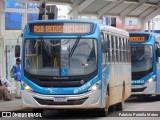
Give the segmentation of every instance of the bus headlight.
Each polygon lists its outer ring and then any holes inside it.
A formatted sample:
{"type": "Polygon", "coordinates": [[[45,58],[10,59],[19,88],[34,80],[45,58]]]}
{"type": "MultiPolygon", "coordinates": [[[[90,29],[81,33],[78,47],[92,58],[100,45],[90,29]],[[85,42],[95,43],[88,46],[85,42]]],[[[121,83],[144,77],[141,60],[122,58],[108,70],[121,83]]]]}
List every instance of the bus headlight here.
{"type": "Polygon", "coordinates": [[[151,83],[155,78],[155,75],[153,76],[149,79],[148,79],[147,83],[151,83]]]}
{"type": "Polygon", "coordinates": [[[22,86],[23,86],[25,90],[29,91],[33,91],[33,89],[25,83],[23,82],[22,81],[22,86]]]}
{"type": "Polygon", "coordinates": [[[97,82],[88,89],[90,91],[96,91],[98,88],[100,84],[100,80],[97,82]]]}

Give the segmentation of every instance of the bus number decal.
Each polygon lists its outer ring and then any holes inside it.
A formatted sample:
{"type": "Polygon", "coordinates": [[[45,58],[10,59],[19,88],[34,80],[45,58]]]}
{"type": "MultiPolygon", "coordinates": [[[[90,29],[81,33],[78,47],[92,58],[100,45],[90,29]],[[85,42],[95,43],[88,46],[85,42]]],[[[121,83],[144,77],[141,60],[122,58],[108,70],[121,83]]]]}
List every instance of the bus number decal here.
{"type": "Polygon", "coordinates": [[[142,84],[146,82],[143,80],[138,80],[136,81],[132,81],[132,83],[137,84],[142,84]]]}
{"type": "Polygon", "coordinates": [[[91,85],[90,81],[89,83],[86,84],[81,87],[78,88],[74,90],[74,92],[75,94],[81,91],[82,91],[88,87],[92,86],[91,85]]]}
{"type": "Polygon", "coordinates": [[[34,26],[34,31],[38,33],[43,33],[44,31],[44,26],[34,26]]]}

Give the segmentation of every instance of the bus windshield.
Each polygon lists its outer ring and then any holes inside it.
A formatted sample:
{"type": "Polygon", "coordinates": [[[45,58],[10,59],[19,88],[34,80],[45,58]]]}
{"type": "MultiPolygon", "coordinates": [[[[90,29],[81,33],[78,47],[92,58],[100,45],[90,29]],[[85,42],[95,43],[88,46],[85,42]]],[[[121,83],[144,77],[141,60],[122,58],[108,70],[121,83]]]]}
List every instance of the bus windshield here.
{"type": "Polygon", "coordinates": [[[97,43],[95,39],[84,39],[79,38],[75,39],[27,39],[25,42],[25,64],[24,62],[25,70],[29,73],[34,75],[55,76],[72,76],[87,75],[93,73],[97,68],[97,43]]]}
{"type": "Polygon", "coordinates": [[[143,75],[140,77],[146,76],[144,75],[148,74],[148,71],[149,73],[151,69],[152,71],[153,65],[153,53],[152,46],[150,45],[139,44],[137,45],[132,45],[131,48],[131,56],[132,70],[132,74],[135,73],[143,75]],[[147,74],[142,74],[142,73],[146,73],[147,74]]]}

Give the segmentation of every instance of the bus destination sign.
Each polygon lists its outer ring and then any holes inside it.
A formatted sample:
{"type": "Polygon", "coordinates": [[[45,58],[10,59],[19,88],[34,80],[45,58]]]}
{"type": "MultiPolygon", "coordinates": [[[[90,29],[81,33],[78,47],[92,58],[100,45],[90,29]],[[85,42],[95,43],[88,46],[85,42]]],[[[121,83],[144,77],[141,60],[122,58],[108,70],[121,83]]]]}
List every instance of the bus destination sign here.
{"type": "Polygon", "coordinates": [[[134,36],[136,37],[130,37],[130,42],[144,42],[145,40],[145,38],[143,37],[138,37],[134,36]]]}
{"type": "Polygon", "coordinates": [[[33,24],[33,23],[29,25],[30,29],[30,32],[36,34],[66,34],[64,33],[69,34],[81,34],[88,33],[92,32],[93,26],[93,24],[87,23],[37,23],[33,24]]]}
{"type": "Polygon", "coordinates": [[[148,41],[149,35],[150,34],[130,34],[130,42],[144,42],[148,41]]]}

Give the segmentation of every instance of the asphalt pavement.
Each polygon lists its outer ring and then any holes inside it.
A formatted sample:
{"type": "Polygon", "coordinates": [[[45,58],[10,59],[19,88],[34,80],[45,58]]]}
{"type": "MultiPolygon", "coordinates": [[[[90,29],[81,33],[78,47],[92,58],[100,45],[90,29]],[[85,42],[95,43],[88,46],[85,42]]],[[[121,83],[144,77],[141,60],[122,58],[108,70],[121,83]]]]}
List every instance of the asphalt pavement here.
{"type": "MultiPolygon", "coordinates": [[[[129,98],[125,103],[125,107],[123,112],[121,111],[116,111],[114,110],[109,112],[108,117],[99,117],[97,113],[92,111],[55,111],[48,110],[44,111],[43,117],[41,118],[36,118],[39,119],[45,119],[43,120],[51,119],[55,119],[62,120],[66,119],[71,120],[71,119],[76,120],[113,120],[160,120],[160,98],[154,97],[145,98],[141,98],[131,97],[133,98],[129,98]],[[137,116],[135,117],[128,117],[131,113],[131,115],[136,114],[137,116]],[[138,115],[140,117],[137,117],[138,115]]],[[[0,118],[2,120],[31,120],[36,119],[31,117],[29,118],[24,118],[18,117],[20,118],[14,117],[16,118],[11,117],[13,118],[0,118]]],[[[18,101],[17,103],[19,103],[18,101]]],[[[21,106],[20,104],[19,106],[21,106]]],[[[23,112],[25,112],[24,110],[23,112]]]]}

